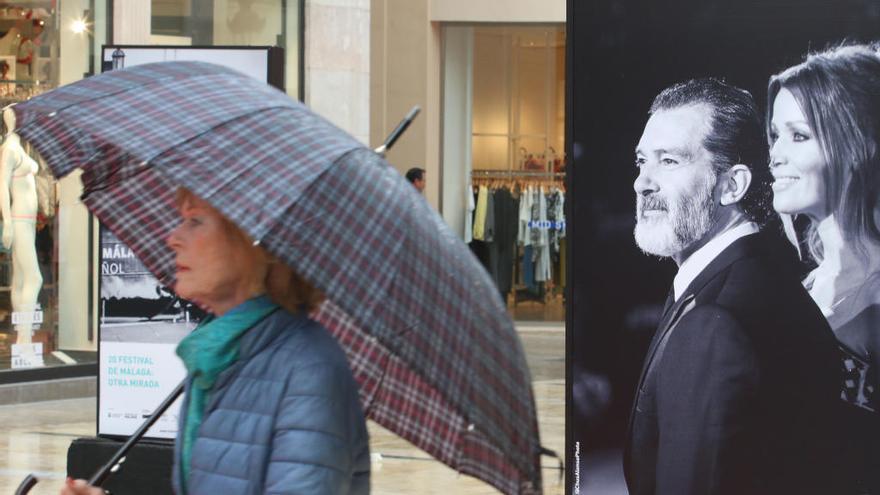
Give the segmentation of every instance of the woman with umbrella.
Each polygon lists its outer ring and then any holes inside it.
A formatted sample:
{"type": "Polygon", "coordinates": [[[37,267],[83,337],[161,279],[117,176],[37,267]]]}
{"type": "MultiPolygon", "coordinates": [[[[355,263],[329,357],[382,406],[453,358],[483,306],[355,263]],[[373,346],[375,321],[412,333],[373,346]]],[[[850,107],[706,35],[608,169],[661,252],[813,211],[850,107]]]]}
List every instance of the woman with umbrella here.
{"type": "MultiPolygon", "coordinates": [[[[508,495],[542,494],[541,454],[531,377],[517,332],[488,274],[429,204],[380,155],[281,92],[232,69],[196,62],[163,62],[116,70],[67,85],[14,106],[20,136],[35,147],[57,178],[81,169],[82,203],[135,254],[158,280],[216,315],[182,342],[179,351],[191,372],[174,473],[179,491],[226,493],[294,490],[300,493],[356,493],[368,491],[367,439],[361,413],[460,473],[475,476],[508,495]],[[239,234],[207,237],[205,227],[220,218],[237,226],[239,234]],[[293,272],[327,297],[309,319],[303,315],[318,299],[293,272]],[[320,327],[328,330],[345,353],[344,358],[320,327]],[[358,384],[361,408],[357,408],[352,374],[358,384]]],[[[82,484],[71,483],[68,493],[89,493],[82,484]]],[[[103,468],[91,478],[97,487],[107,472],[103,468]]]]}
{"type": "MultiPolygon", "coordinates": [[[[199,305],[213,315],[182,341],[176,350],[189,372],[175,448],[174,481],[176,493],[270,493],[360,494],[369,492],[370,461],[367,431],[358,396],[358,389],[342,350],[326,329],[305,315],[322,300],[323,295],[284,264],[277,261],[208,203],[183,188],[176,195],[181,221],[166,241],[175,254],[177,294],[199,305]]],[[[69,480],[61,492],[65,495],[105,493],[81,480],[69,480]]]]}

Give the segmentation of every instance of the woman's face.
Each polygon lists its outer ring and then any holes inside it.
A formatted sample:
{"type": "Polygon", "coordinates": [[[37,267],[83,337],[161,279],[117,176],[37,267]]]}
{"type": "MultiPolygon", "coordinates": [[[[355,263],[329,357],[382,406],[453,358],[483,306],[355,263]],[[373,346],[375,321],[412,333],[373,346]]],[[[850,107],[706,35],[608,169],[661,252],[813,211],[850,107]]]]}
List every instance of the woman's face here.
{"type": "Polygon", "coordinates": [[[197,198],[191,198],[183,203],[179,210],[182,221],[170,234],[166,244],[174,250],[176,257],[176,279],[175,292],[180,296],[217,315],[221,314],[263,291],[263,286],[254,282],[265,280],[266,261],[260,261],[255,251],[244,243],[225,227],[224,221],[220,214],[206,202],[197,198]]]}
{"type": "Polygon", "coordinates": [[[773,204],[775,210],[782,214],[805,214],[817,221],[828,215],[828,207],[825,194],[826,184],[824,173],[826,165],[819,141],[814,131],[809,125],[796,99],[789,90],[782,88],[774,99],[771,126],[771,136],[770,163],[774,181],[772,187],[774,195],[773,204]]]}

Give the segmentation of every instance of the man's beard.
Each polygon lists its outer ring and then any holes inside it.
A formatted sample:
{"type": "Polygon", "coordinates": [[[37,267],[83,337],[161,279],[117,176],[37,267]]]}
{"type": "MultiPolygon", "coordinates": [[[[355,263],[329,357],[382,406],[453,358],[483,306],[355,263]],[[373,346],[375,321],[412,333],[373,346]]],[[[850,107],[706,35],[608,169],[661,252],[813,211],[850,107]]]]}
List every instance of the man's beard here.
{"type": "Polygon", "coordinates": [[[682,196],[675,202],[658,195],[637,197],[637,222],[634,232],[636,243],[643,252],[661,257],[670,257],[681,252],[704,237],[714,225],[717,206],[712,195],[716,180],[710,179],[696,194],[689,196],[682,196]],[[662,210],[661,216],[642,218],[642,210],[662,210]]]}

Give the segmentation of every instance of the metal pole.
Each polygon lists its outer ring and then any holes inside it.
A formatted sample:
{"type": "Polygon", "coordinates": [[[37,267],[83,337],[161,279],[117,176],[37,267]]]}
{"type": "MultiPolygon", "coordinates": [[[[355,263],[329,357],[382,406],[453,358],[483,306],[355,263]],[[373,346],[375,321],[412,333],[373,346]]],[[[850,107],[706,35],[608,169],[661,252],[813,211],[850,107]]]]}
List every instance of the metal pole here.
{"type": "Polygon", "coordinates": [[[125,460],[125,456],[132,447],[145,435],[148,430],[183,392],[185,381],[182,381],[157,408],[151,415],[123,445],[106,464],[99,469],[89,480],[89,485],[97,486],[101,486],[110,474],[116,472],[125,460]]]}

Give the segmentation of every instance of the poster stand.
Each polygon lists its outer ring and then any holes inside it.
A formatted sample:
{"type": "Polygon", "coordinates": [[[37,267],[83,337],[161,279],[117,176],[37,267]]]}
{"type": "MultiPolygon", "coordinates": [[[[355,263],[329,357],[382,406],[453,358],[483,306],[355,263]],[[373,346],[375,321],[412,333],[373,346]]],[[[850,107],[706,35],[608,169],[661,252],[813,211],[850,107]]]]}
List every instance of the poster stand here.
{"type": "MultiPolygon", "coordinates": [[[[101,229],[98,316],[99,363],[98,386],[97,437],[75,439],[68,450],[68,477],[88,478],[110,459],[128,437],[137,429],[159,404],[184,378],[186,372],[174,352],[178,342],[197,324],[200,314],[191,305],[174,297],[171,291],[160,286],[131,252],[106,229],[101,229]]],[[[102,71],[161,61],[201,61],[219,64],[245,73],[284,91],[284,49],[277,47],[216,47],[105,45],[102,50],[102,71]]],[[[170,491],[173,456],[173,440],[176,435],[178,402],[146,432],[145,438],[126,453],[128,467],[107,480],[104,488],[113,493],[150,494],[170,491]]]]}

